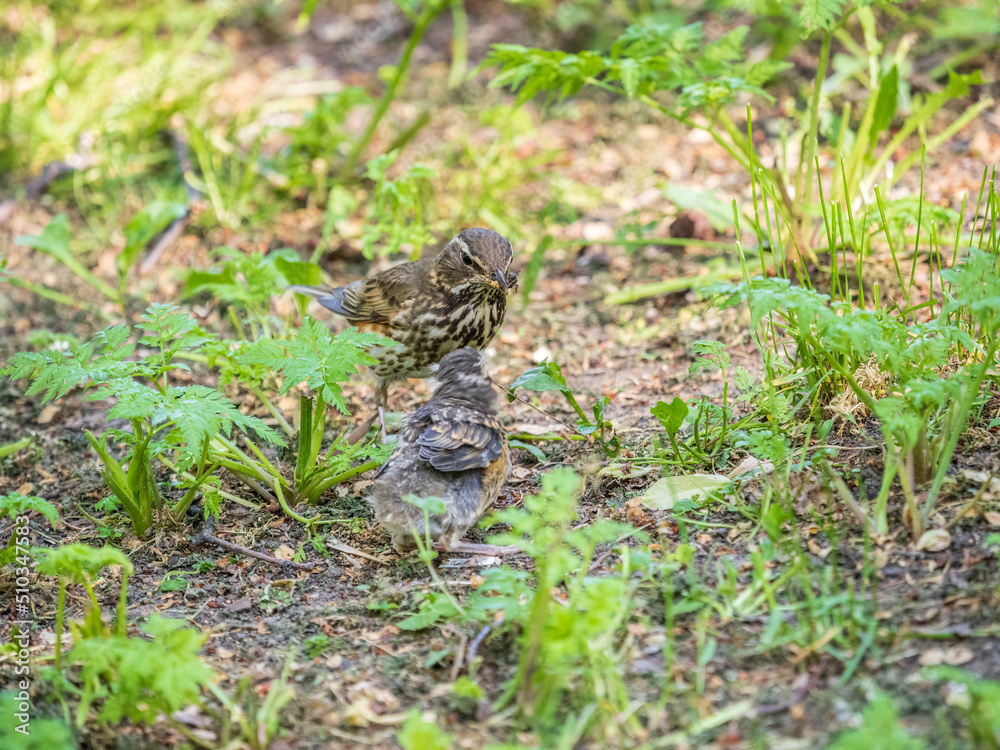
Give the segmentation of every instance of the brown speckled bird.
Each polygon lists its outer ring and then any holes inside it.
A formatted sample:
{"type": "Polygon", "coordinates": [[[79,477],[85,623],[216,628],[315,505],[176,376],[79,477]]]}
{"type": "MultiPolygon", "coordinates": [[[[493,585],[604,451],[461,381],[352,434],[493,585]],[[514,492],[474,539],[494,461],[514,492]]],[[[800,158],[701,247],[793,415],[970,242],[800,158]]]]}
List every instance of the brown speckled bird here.
{"type": "Polygon", "coordinates": [[[443,357],[434,375],[437,386],[430,400],[405,418],[398,435],[398,447],[377,474],[370,499],[377,519],[390,534],[397,550],[414,548],[413,532],[425,535],[423,511],[402,499],[408,495],[440,498],[446,509],[444,513],[430,516],[430,535],[438,549],[469,554],[501,554],[516,551],[516,548],[472,543],[459,539],[497,498],[510,473],[511,466],[508,442],[505,431],[497,418],[498,398],[486,369],[485,356],[471,347],[464,347],[443,357]]]}
{"type": "Polygon", "coordinates": [[[322,306],[342,316],[361,330],[377,332],[399,343],[393,347],[374,347],[368,352],[380,362],[373,368],[378,379],[375,396],[383,442],[385,438],[385,411],[389,383],[411,377],[428,377],[431,367],[445,355],[463,346],[470,346],[482,351],[493,340],[505,317],[507,292],[516,288],[517,278],[509,269],[513,256],[511,243],[495,231],[482,228],[470,228],[460,232],[436,254],[399,265],[339,288],[292,286],[293,290],[316,298],[322,306]]]}

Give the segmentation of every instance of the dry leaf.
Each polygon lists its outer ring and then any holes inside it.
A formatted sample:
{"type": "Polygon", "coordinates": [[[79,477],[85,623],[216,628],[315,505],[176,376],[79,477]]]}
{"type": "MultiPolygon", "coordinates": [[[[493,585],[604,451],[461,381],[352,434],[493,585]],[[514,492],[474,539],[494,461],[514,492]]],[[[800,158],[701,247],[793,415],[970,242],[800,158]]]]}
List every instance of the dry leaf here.
{"type": "Polygon", "coordinates": [[[729,479],[734,479],[738,476],[759,470],[764,474],[769,474],[773,472],[774,468],[773,462],[763,461],[751,456],[744,459],[740,464],[727,474],[729,479]]]}
{"type": "Polygon", "coordinates": [[[60,409],[56,406],[51,404],[44,407],[37,418],[36,422],[41,425],[50,424],[60,409]]]}
{"type": "Polygon", "coordinates": [[[1000,527],[1000,512],[992,511],[983,511],[983,516],[988,523],[992,526],[996,526],[1000,527]]]}
{"type": "Polygon", "coordinates": [[[930,666],[944,664],[956,666],[964,664],[970,661],[974,658],[973,652],[967,647],[963,645],[957,645],[948,647],[934,647],[923,653],[919,659],[919,663],[924,666],[930,666]]]}
{"type": "Polygon", "coordinates": [[[289,545],[281,544],[273,555],[277,558],[290,561],[294,559],[295,552],[289,545]]]}
{"type": "Polygon", "coordinates": [[[916,549],[929,552],[940,552],[950,547],[951,535],[946,529],[930,529],[924,533],[916,543],[916,549]]]}
{"type": "Polygon", "coordinates": [[[649,508],[657,510],[669,510],[680,500],[703,496],[720,487],[724,486],[729,483],[729,479],[720,475],[693,474],[688,475],[664,477],[656,481],[649,487],[641,498],[642,504],[649,508]]]}

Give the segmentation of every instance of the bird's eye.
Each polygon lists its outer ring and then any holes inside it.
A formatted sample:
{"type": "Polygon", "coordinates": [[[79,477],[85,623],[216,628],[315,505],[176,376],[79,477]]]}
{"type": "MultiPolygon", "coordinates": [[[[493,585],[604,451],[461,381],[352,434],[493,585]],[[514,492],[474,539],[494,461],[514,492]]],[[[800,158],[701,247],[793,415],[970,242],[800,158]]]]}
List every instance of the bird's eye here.
{"type": "Polygon", "coordinates": [[[467,253],[463,253],[462,256],[463,262],[465,265],[470,267],[473,266],[473,261],[471,255],[467,253]]]}

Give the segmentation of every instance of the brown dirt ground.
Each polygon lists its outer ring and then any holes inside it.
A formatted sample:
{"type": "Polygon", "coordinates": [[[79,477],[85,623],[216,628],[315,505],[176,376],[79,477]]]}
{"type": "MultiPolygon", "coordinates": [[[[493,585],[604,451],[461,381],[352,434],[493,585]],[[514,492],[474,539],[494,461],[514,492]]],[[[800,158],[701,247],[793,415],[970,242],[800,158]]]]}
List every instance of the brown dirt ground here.
{"type": "MultiPolygon", "coordinates": [[[[306,545],[315,572],[290,575],[269,564],[189,544],[195,527],[163,530],[146,539],[115,535],[136,566],[128,597],[130,616],[137,621],[153,612],[185,620],[210,633],[204,655],[227,689],[247,675],[262,696],[291,654],[295,699],[285,713],[275,748],[392,747],[402,713],[413,704],[434,711],[458,736],[457,747],[478,748],[488,741],[513,741],[504,722],[490,721],[487,701],[471,714],[458,711],[447,699],[453,664],[475,632],[452,625],[407,634],[393,623],[430,578],[413,558],[397,558],[362,500],[369,478],[365,477],[325,500],[325,509],[366,523],[336,528],[338,538],[386,561],[383,565],[334,553],[325,561],[306,545]],[[170,570],[188,570],[205,558],[218,564],[212,572],[192,577],[186,592],[161,593],[157,587],[170,570]],[[331,646],[311,661],[297,651],[304,638],[327,635],[331,646]],[[423,667],[430,651],[449,651],[435,667],[423,667]],[[385,601],[399,606],[384,612],[370,607],[385,601]]],[[[582,100],[569,103],[544,122],[533,109],[537,133],[522,144],[527,152],[555,151],[547,170],[601,189],[603,196],[559,237],[579,243],[552,251],[528,304],[515,303],[494,346],[495,378],[504,384],[545,355],[560,363],[574,390],[589,399],[610,395],[609,417],[624,440],[627,456],[648,456],[657,427],[648,410],[655,401],[721,394],[721,378],[688,374],[691,341],[724,340],[734,365],[762,370],[741,310],[714,311],[692,294],[675,294],[616,309],[601,300],[624,284],[703,273],[712,257],[694,248],[641,250],[632,255],[601,243],[631,210],[669,226],[678,213],[653,186],[662,178],[745,199],[749,185],[720,150],[628,105],[582,100]]],[[[717,623],[720,650],[708,666],[704,714],[748,697],[767,710],[728,725],[705,747],[748,748],[751,738],[767,737],[772,748],[815,746],[866,702],[870,684],[892,687],[911,726],[930,729],[941,687],[917,679],[922,657],[934,648],[965,648],[976,656],[962,666],[981,676],[1000,676],[996,558],[976,552],[991,529],[981,516],[957,524],[952,545],[941,553],[914,552],[899,521],[901,497],[897,487],[890,502],[895,532],[878,543],[879,657],[863,662],[854,681],[840,687],[841,662],[779,650],[757,655],[754,647],[766,623],[743,620],[717,623]]],[[[0,444],[31,433],[37,444],[0,467],[0,494],[29,484],[60,508],[65,525],[57,534],[33,522],[39,545],[73,540],[102,545],[100,530],[77,511],[106,495],[82,430],[102,427],[104,406],[71,394],[48,413],[11,383],[0,382],[0,444]]],[[[628,520],[624,505],[656,476],[620,480],[592,474],[601,461],[593,444],[545,444],[550,463],[541,466],[525,451],[515,451],[516,471],[498,504],[513,505],[537,488],[540,474],[554,464],[569,464],[590,473],[579,516],[628,520]]],[[[205,264],[207,250],[224,243],[251,249],[290,246],[310,254],[322,219],[306,207],[251,237],[217,229],[184,236],[160,262],[165,273],[139,282],[156,299],[169,300],[177,291],[175,268],[205,264]]],[[[862,538],[823,484],[803,476],[794,525],[820,569],[834,547],[843,577],[859,580],[862,538]],[[819,532],[816,518],[843,523],[850,530],[835,546],[819,532]]],[[[958,207],[962,190],[977,190],[982,160],[999,150],[1000,109],[989,113],[931,159],[928,198],[958,207]]],[[[465,127],[482,141],[492,133],[475,131],[470,111],[500,95],[473,86],[456,102],[443,92],[446,26],[438,26],[418,52],[413,92],[433,92],[441,104],[423,138],[443,144],[465,127]]],[[[742,515],[714,507],[699,519],[724,526],[695,532],[696,566],[710,583],[724,560],[736,567],[741,584],[748,582],[748,547],[754,543],[742,515]]],[[[18,350],[29,330],[44,327],[87,334],[95,323],[12,289],[0,305],[0,359],[18,350]]],[[[663,676],[663,609],[656,592],[640,592],[628,678],[635,695],[655,695],[663,676]]],[[[216,533],[262,552],[307,543],[301,526],[280,514],[228,505],[216,533]]],[[[336,57],[336,46],[311,35],[301,51],[346,83],[368,82],[377,61],[392,59],[400,37],[388,30],[359,67],[336,57]]],[[[514,634],[505,632],[484,642],[477,680],[491,699],[514,671],[514,634]]],[[[506,40],[527,41],[533,37],[516,17],[479,2],[473,7],[472,59],[502,27],[506,40]]],[[[180,739],[160,726],[94,729],[85,739],[89,747],[169,747],[180,739]]],[[[843,456],[857,483],[876,489],[882,473],[879,443],[845,434],[843,456]]],[[[258,67],[301,64],[285,47],[245,34],[226,39],[258,67]]],[[[0,233],[4,252],[17,234],[37,231],[61,206],[22,205],[0,233]]],[[[996,434],[970,434],[957,461],[958,467],[985,468],[1000,458],[996,434]]],[[[678,651],[672,682],[683,684],[696,664],[692,617],[679,616],[675,633],[678,651]]],[[[333,281],[346,282],[365,272],[352,239],[323,259],[333,281]]],[[[59,270],[20,249],[10,254],[13,269],[62,288],[73,285],[59,270]]],[[[34,604],[41,652],[51,643],[54,591],[39,584],[34,604]]],[[[560,428],[535,410],[514,402],[502,416],[511,429],[560,428]]],[[[407,413],[427,396],[427,383],[415,382],[391,395],[392,409],[407,413]]],[[[644,517],[665,549],[678,543],[677,527],[652,510],[644,517]]],[[[459,591],[466,590],[478,568],[449,561],[441,568],[459,591]]],[[[358,419],[366,417],[372,386],[366,381],[345,389],[358,419]]],[[[960,482],[942,504],[942,523],[977,489],[960,482]]],[[[563,419],[572,415],[565,403],[546,393],[533,402],[563,419]]],[[[113,608],[118,583],[110,575],[97,586],[103,605],[113,608]]],[[[545,181],[526,186],[520,199],[535,206],[544,197],[545,181]]],[[[672,714],[663,714],[648,727],[654,732],[669,729],[672,714]]],[[[74,591],[69,608],[79,614],[82,592],[74,591]]],[[[317,28],[345,21],[317,15],[317,28]]],[[[206,310],[205,324],[218,324],[218,313],[206,310]]],[[[596,572],[609,571],[616,560],[611,555],[596,572]]],[[[530,249],[517,247],[522,265],[530,249]]],[[[750,485],[749,502],[762,491],[750,485]]],[[[13,585],[5,574],[0,591],[13,585]]]]}

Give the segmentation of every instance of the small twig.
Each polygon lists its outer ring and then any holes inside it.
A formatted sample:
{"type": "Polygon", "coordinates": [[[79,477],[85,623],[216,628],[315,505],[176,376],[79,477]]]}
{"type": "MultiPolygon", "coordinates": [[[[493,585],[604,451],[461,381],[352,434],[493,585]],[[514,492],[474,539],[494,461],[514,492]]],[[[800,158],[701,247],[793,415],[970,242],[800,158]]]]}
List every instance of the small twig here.
{"type": "MultiPolygon", "coordinates": [[[[153,269],[160,257],[171,244],[176,241],[183,231],[191,213],[191,208],[193,204],[201,199],[201,194],[188,180],[183,179],[188,199],[187,207],[183,215],[174,220],[162,234],[156,244],[144,259],[139,268],[140,275],[145,275],[153,269]]],[[[184,176],[193,172],[188,146],[185,140],[174,130],[167,130],[166,134],[170,137],[177,160],[184,176]]]]}
{"type": "Polygon", "coordinates": [[[458,678],[464,662],[463,658],[466,652],[466,646],[468,642],[468,638],[464,633],[460,633],[460,642],[457,649],[450,674],[450,680],[454,683],[458,678]]]}
{"type": "Polygon", "coordinates": [[[381,564],[388,564],[376,557],[343,543],[328,535],[323,540],[324,545],[346,555],[354,555],[368,559],[381,564]]]}
{"type": "Polygon", "coordinates": [[[300,563],[271,556],[221,539],[213,535],[214,522],[210,517],[205,520],[204,525],[200,532],[191,539],[192,544],[199,546],[209,544],[213,544],[229,551],[245,555],[281,566],[291,567],[298,570],[312,571],[317,565],[300,563]]]}
{"type": "Polygon", "coordinates": [[[467,655],[465,660],[467,664],[471,665],[477,653],[479,647],[493,628],[502,625],[505,619],[504,615],[501,613],[499,617],[492,622],[483,627],[483,628],[470,643],[467,651],[467,655]]]}
{"type": "Polygon", "coordinates": [[[575,433],[578,432],[577,428],[553,416],[539,407],[533,405],[527,401],[522,399],[504,386],[498,383],[495,379],[491,378],[492,382],[499,388],[507,393],[510,397],[534,410],[539,412],[550,419],[566,427],[575,433]]]}

